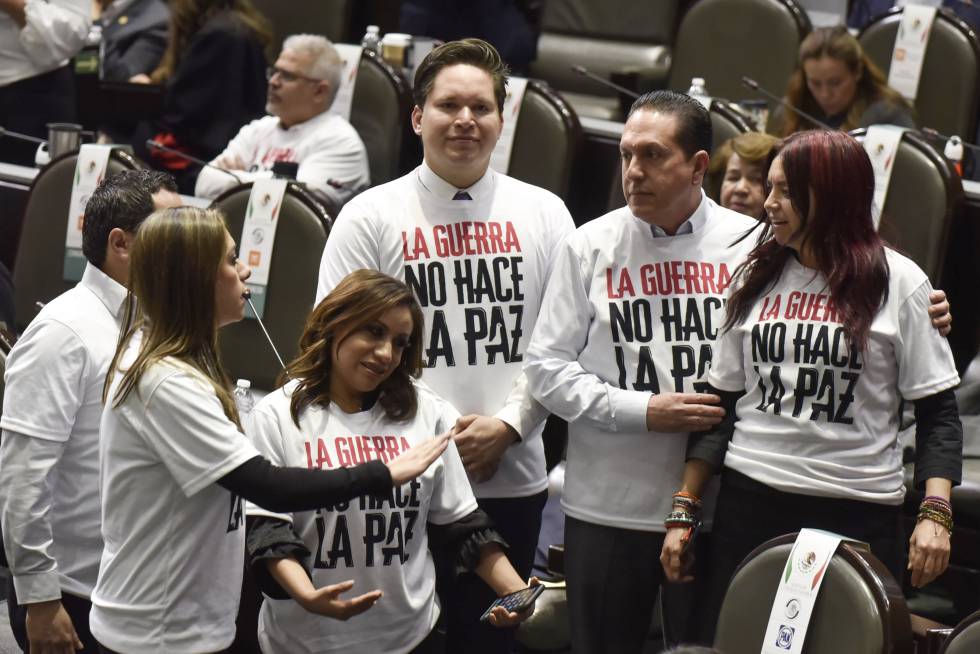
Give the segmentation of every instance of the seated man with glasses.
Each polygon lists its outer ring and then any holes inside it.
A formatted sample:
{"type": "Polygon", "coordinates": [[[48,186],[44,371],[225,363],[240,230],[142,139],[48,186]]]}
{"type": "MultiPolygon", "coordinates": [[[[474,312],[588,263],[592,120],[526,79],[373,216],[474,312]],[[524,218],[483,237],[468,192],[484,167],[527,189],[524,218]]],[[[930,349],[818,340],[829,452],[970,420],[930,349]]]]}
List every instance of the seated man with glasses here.
{"type": "MultiPolygon", "coordinates": [[[[297,178],[337,208],[369,184],[368,160],[363,143],[354,128],[342,117],[328,112],[341,82],[343,63],[334,46],[322,36],[302,34],[288,37],[274,66],[267,69],[268,86],[266,110],[272,114],[245,125],[220,155],[210,163],[215,166],[232,172],[244,181],[271,176],[273,164],[278,161],[299,163],[297,178]]],[[[210,168],[203,168],[197,180],[195,195],[212,199],[236,183],[232,177],[210,168]]]]}

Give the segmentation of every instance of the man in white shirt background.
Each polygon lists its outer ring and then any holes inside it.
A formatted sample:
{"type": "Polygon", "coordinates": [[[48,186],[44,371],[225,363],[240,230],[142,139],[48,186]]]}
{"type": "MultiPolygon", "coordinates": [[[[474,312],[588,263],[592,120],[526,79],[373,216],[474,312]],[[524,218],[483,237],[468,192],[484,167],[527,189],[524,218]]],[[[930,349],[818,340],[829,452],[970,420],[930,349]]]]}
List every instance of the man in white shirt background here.
{"type": "MultiPolygon", "coordinates": [[[[53,122],[73,122],[75,118],[75,93],[74,76],[68,61],[82,48],[90,26],[91,0],[0,0],[0,127],[41,138],[47,138],[46,124],[53,122]]],[[[0,140],[0,161],[32,166],[37,145],[7,138],[0,140]]]]}
{"type": "MultiPolygon", "coordinates": [[[[211,162],[216,167],[230,171],[244,182],[272,175],[273,164],[277,161],[295,162],[299,164],[297,179],[337,208],[369,184],[369,171],[366,150],[358,134],[346,119],[328,111],[342,82],[343,60],[327,38],[317,35],[301,34],[288,37],[276,62],[268,71],[269,82],[266,109],[269,115],[245,125],[221,154],[211,162]]],[[[213,198],[237,183],[233,177],[205,166],[198,177],[195,192],[198,197],[213,198]]]]}
{"type": "Polygon", "coordinates": [[[12,630],[22,648],[35,652],[99,651],[88,629],[89,599],[97,577],[102,549],[99,491],[99,429],[104,379],[117,344],[129,267],[129,248],[137,227],[153,210],[182,204],[169,174],[148,170],[134,170],[115,174],[100,185],[87,202],[83,230],[83,251],[88,261],[80,283],[46,305],[28,327],[8,356],[0,442],[0,508],[5,550],[12,578],[8,588],[8,608],[12,630]]]}
{"type": "MultiPolygon", "coordinates": [[[[425,313],[424,382],[463,413],[455,440],[479,503],[510,546],[508,557],[525,580],[529,574],[548,490],[541,433],[547,413],[530,395],[522,369],[524,352],[550,272],[553,253],[575,226],[560,197],[489,169],[490,156],[501,134],[507,70],[493,46],[476,38],[447,43],[432,51],[420,65],[415,80],[412,123],[423,144],[424,162],[409,174],[356,196],[340,213],[324,250],[317,293],[318,302],[349,273],[359,268],[373,268],[407,282],[413,289],[425,313]]],[[[477,578],[464,574],[443,598],[442,610],[447,616],[447,652],[509,652],[514,630],[495,630],[478,622],[494,595],[477,578]]]]}

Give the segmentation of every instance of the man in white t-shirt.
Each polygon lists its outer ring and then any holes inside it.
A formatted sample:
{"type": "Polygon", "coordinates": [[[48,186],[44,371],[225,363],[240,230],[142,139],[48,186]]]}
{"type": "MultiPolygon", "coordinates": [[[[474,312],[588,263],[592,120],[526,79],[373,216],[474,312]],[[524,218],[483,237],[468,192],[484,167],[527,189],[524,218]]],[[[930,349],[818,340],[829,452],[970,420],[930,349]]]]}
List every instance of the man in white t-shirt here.
{"type": "Polygon", "coordinates": [[[319,35],[301,34],[288,37],[274,66],[269,69],[269,83],[266,109],[269,115],[245,125],[219,156],[211,162],[213,166],[232,172],[234,176],[206,167],[201,170],[196,183],[195,195],[212,199],[237,184],[235,176],[245,182],[271,177],[273,165],[278,161],[299,163],[297,179],[337,208],[369,184],[369,171],[366,150],[357,132],[345,118],[329,111],[342,81],[343,61],[331,42],[319,35]]]}
{"type": "Polygon", "coordinates": [[[112,176],[96,189],[86,206],[82,249],[88,261],[80,283],[47,304],[27,328],[8,356],[0,442],[0,512],[6,553],[12,575],[8,601],[11,626],[20,646],[35,652],[70,651],[99,652],[88,628],[89,599],[97,577],[102,547],[98,477],[99,430],[104,379],[116,347],[128,277],[129,248],[137,228],[153,210],[181,204],[174,180],[166,173],[137,169],[112,176]]]}
{"type": "MultiPolygon", "coordinates": [[[[408,175],[365,192],[346,205],[336,221],[322,258],[317,295],[318,302],[353,269],[374,268],[409,283],[425,312],[424,382],[463,413],[455,440],[479,502],[510,546],[508,557],[524,579],[529,575],[548,486],[541,435],[547,412],[530,397],[522,368],[527,340],[535,324],[553,256],[562,238],[573,231],[573,222],[561,199],[550,193],[489,169],[489,159],[502,129],[506,68],[491,45],[474,38],[445,44],[428,55],[416,73],[412,123],[424,146],[424,162],[408,175]]],[[[479,617],[494,597],[485,584],[471,575],[462,577],[444,597],[447,620],[447,651],[506,652],[513,641],[513,630],[495,630],[479,623],[479,617]]]]}

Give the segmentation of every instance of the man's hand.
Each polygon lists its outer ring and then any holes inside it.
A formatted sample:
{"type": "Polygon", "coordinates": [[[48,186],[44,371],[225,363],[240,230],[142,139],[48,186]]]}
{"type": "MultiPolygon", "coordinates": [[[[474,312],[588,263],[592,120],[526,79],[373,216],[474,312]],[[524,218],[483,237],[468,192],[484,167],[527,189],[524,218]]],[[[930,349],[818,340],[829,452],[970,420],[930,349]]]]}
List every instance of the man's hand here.
{"type": "Polygon", "coordinates": [[[718,424],[726,412],[718,405],[721,400],[717,395],[696,393],[660,393],[652,395],[648,403],[646,424],[649,431],[673,432],[704,431],[718,424]]]}
{"type": "Polygon", "coordinates": [[[339,595],[350,590],[354,584],[353,580],[348,580],[340,583],[313,590],[307,594],[297,598],[297,602],[308,612],[344,621],[368,610],[380,599],[383,593],[378,589],[348,600],[339,599],[339,595]]]}
{"type": "Polygon", "coordinates": [[[950,305],[943,290],[939,289],[935,289],[930,294],[929,298],[931,303],[928,312],[931,319],[933,327],[939,331],[941,335],[947,336],[951,331],[952,316],[950,312],[950,305]]]}
{"type": "Polygon", "coordinates": [[[459,418],[454,428],[454,439],[465,469],[472,480],[476,482],[488,481],[495,474],[501,458],[508,448],[519,437],[514,429],[502,420],[492,417],[471,414],[459,418]]]}
{"type": "Polygon", "coordinates": [[[43,602],[27,604],[26,628],[30,651],[34,654],[74,654],[75,650],[83,649],[83,644],[79,638],[68,614],[59,600],[52,600],[43,602]]]}
{"type": "Polygon", "coordinates": [[[928,519],[922,519],[916,526],[910,539],[909,557],[908,568],[911,572],[911,582],[914,587],[920,588],[931,582],[945,571],[949,563],[950,551],[950,536],[948,531],[940,524],[928,519]]]}
{"type": "Polygon", "coordinates": [[[212,162],[212,165],[225,170],[245,170],[246,167],[244,163],[238,156],[232,155],[226,155],[219,157],[212,162]]]}

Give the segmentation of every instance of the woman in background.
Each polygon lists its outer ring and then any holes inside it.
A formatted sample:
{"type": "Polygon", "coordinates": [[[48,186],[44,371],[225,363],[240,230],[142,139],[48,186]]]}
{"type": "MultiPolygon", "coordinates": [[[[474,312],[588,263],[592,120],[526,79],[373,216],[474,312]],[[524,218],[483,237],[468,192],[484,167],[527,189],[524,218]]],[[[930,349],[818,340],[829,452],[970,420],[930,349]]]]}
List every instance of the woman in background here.
{"type": "Polygon", "coordinates": [[[711,157],[708,174],[714,188],[720,183],[718,202],[724,207],[757,219],[763,219],[764,215],[763,204],[767,194],[766,185],[766,177],[769,167],[777,152],[779,139],[769,134],[758,132],[747,132],[725,141],[711,157]]]}
{"type": "MultiPolygon", "coordinates": [[[[889,87],[883,73],[864,52],[859,42],[842,26],[819,28],[810,33],[800,45],[797,68],[790,78],[784,100],[832,128],[846,131],[875,124],[888,124],[914,128],[913,109],[899,93],[889,87]]],[[[779,107],[774,113],[768,131],[781,136],[818,127],[795,113],[779,107]]]]}
{"type": "MultiPolygon", "coordinates": [[[[435,594],[435,570],[428,539],[454,553],[457,573],[475,572],[501,596],[527,586],[502,552],[503,542],[477,504],[455,446],[451,443],[439,460],[414,482],[375,497],[365,496],[316,511],[287,514],[248,510],[259,516],[249,532],[249,547],[256,576],[269,598],[263,603],[259,621],[259,643],[266,654],[355,654],[436,652],[434,629],[440,610],[435,594]],[[352,575],[359,587],[379,589],[385,596],[369,617],[342,624],[310,616],[307,598],[319,588],[349,589],[352,575]]],[[[423,313],[407,285],[376,271],[358,270],[345,277],[311,314],[300,342],[300,353],[288,367],[289,383],[265,397],[251,414],[247,430],[257,448],[276,463],[339,470],[365,459],[386,460],[452,429],[459,415],[447,402],[415,382],[422,369],[423,313]]],[[[514,625],[529,616],[497,607],[489,619],[496,627],[514,625]]],[[[371,593],[370,602],[382,594],[371,593]]]]}

